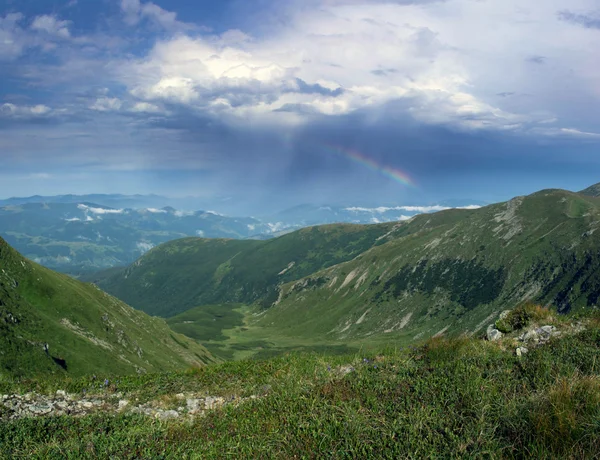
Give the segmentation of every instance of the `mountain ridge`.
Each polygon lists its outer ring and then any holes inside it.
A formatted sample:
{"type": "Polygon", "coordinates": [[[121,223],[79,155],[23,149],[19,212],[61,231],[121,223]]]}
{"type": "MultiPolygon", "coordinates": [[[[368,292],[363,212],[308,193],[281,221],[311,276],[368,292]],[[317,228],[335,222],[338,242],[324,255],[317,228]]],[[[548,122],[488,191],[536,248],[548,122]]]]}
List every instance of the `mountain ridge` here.
{"type": "Polygon", "coordinates": [[[206,349],[184,336],[173,333],[162,319],[147,316],[93,286],[54,272],[24,258],[0,237],[0,380],[13,377],[26,377],[42,374],[61,374],[80,375],[85,373],[108,372],[119,374],[185,368],[192,366],[202,366],[215,360],[206,349]]]}

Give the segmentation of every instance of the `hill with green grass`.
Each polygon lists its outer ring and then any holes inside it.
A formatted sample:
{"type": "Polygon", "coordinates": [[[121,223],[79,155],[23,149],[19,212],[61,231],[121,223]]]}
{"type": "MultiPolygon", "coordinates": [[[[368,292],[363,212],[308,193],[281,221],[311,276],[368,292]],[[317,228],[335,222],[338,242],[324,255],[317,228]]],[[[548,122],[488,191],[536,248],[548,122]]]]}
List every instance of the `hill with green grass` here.
{"type": "Polygon", "coordinates": [[[393,234],[396,223],[374,226],[343,224],[306,228],[268,241],[189,238],[169,242],[151,250],[126,269],[103,272],[85,279],[95,282],[101,288],[131,305],[150,314],[169,317],[201,305],[232,303],[258,304],[267,307],[277,299],[279,285],[303,277],[321,269],[349,260],[377,244],[381,244],[393,234]]]}
{"type": "Polygon", "coordinates": [[[268,311],[253,322],[266,336],[271,329],[288,336],[328,338],[337,341],[372,339],[409,341],[444,334],[477,333],[500,311],[530,301],[551,305],[563,314],[597,304],[600,291],[600,199],[560,190],[545,190],[529,196],[475,210],[452,210],[417,216],[402,225],[404,229],[394,239],[367,251],[350,261],[336,265],[282,286],[278,299],[268,311]]]}
{"type": "Polygon", "coordinates": [[[0,238],[0,381],[17,377],[29,377],[37,375],[61,374],[76,375],[99,373],[119,374],[173,370],[204,365],[215,360],[208,351],[196,342],[171,331],[162,319],[154,318],[134,309],[90,284],[84,284],[65,275],[56,273],[24,258],[0,238]]]}
{"type": "Polygon", "coordinates": [[[562,315],[535,307],[512,312],[507,318],[520,317],[517,329],[494,342],[472,337],[434,338],[409,348],[393,347],[336,356],[319,353],[291,354],[270,359],[229,362],[190,371],[127,376],[104,386],[97,383],[110,376],[46,379],[0,385],[0,458],[270,458],[596,458],[600,448],[600,377],[597,359],[600,349],[600,319],[597,309],[581,314],[562,315]]]}
{"type": "Polygon", "coordinates": [[[478,333],[498,312],[532,300],[566,313],[597,304],[600,293],[600,198],[561,190],[548,190],[478,209],[455,209],[420,215],[399,223],[362,226],[331,225],[301,230],[267,242],[234,242],[188,239],[159,246],[123,272],[101,281],[99,285],[138,308],[167,317],[191,310],[186,320],[173,319],[171,327],[196,339],[224,358],[240,358],[250,355],[319,347],[358,347],[391,342],[404,343],[443,334],[478,333]]]}

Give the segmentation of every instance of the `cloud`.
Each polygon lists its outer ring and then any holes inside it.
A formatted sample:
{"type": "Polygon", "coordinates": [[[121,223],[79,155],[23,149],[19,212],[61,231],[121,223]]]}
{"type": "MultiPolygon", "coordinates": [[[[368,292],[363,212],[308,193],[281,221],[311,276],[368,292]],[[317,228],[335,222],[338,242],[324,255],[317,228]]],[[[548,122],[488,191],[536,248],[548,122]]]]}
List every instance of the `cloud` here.
{"type": "Polygon", "coordinates": [[[155,247],[155,245],[149,242],[145,241],[140,241],[136,243],[137,250],[138,249],[141,253],[145,253],[149,251],[155,247]]]}
{"type": "Polygon", "coordinates": [[[32,106],[20,106],[10,103],[5,103],[0,106],[0,117],[23,119],[39,118],[48,115],[52,112],[52,109],[46,105],[40,104],[32,106]]]}
{"type": "Polygon", "coordinates": [[[0,60],[7,60],[16,58],[21,54],[25,46],[23,29],[18,25],[25,17],[20,13],[10,13],[3,17],[0,15],[0,60]]]}
{"type": "Polygon", "coordinates": [[[28,176],[29,179],[39,180],[43,180],[50,179],[53,177],[51,174],[45,173],[33,173],[28,176]]]}
{"type": "Polygon", "coordinates": [[[119,111],[123,104],[121,100],[117,98],[101,97],[96,100],[89,108],[92,110],[103,112],[110,111],[119,111]]]}
{"type": "MultiPolygon", "coordinates": [[[[499,15],[484,14],[481,3],[456,0],[441,8],[445,16],[432,6],[424,8],[421,2],[404,1],[394,2],[336,1],[319,4],[318,8],[300,8],[289,12],[288,26],[277,28],[257,38],[244,33],[213,35],[179,35],[158,41],[146,56],[122,63],[118,77],[133,96],[149,104],[161,103],[184,107],[223,120],[245,120],[248,116],[266,123],[296,125],[321,115],[338,116],[365,109],[375,109],[395,101],[405,101],[409,115],[421,123],[449,125],[465,130],[492,129],[524,132],[543,119],[556,118],[556,114],[541,110],[523,97],[508,99],[508,95],[536,93],[540,97],[556,97],[523,63],[543,63],[550,59],[556,64],[550,72],[557,78],[573,67],[588,68],[591,56],[585,48],[580,48],[577,57],[564,52],[565,44],[558,39],[550,22],[556,13],[552,6],[534,5],[527,11],[519,9],[516,1],[510,1],[503,7],[495,6],[499,15]],[[529,24],[535,16],[543,23],[534,35],[529,24]],[[481,38],[475,43],[466,31],[474,27],[481,38]],[[535,52],[519,56],[523,41],[535,52]],[[508,77],[502,68],[507,65],[514,70],[508,77]],[[499,86],[511,86],[511,91],[499,91],[499,86]],[[561,68],[559,62],[569,59],[569,65],[561,68]],[[491,17],[503,18],[492,23],[491,17]]],[[[126,10],[139,11],[138,2],[132,1],[126,10]]]]}
{"type": "Polygon", "coordinates": [[[146,102],[135,102],[129,109],[130,112],[139,113],[159,113],[163,111],[160,107],[154,104],[146,102]]]}
{"type": "Polygon", "coordinates": [[[42,15],[34,18],[30,28],[35,31],[41,31],[53,36],[55,36],[64,39],[72,37],[68,28],[70,21],[60,20],[55,16],[51,15],[42,15]]]}
{"type": "Polygon", "coordinates": [[[600,29],[600,11],[597,11],[586,14],[580,14],[574,13],[568,10],[563,10],[558,13],[558,18],[564,21],[583,26],[584,28],[593,29],[600,29]]]}
{"type": "Polygon", "coordinates": [[[133,26],[138,25],[142,20],[146,19],[163,28],[169,30],[182,30],[191,29],[190,25],[178,21],[176,13],[165,10],[151,2],[144,3],[139,0],[121,0],[121,9],[124,14],[123,19],[128,25],[133,26]]]}
{"type": "MultiPolygon", "coordinates": [[[[451,209],[453,208],[445,206],[437,205],[431,206],[406,206],[384,207],[371,208],[359,207],[349,207],[344,209],[351,212],[359,212],[383,214],[392,211],[403,211],[421,213],[427,213],[441,211],[451,209]]],[[[457,209],[477,209],[481,207],[477,205],[469,205],[465,206],[457,207],[457,209]]]]}
{"type": "Polygon", "coordinates": [[[98,208],[92,207],[82,204],[78,204],[78,208],[85,211],[86,212],[90,212],[97,215],[110,214],[121,214],[125,213],[125,209],[98,208]]]}

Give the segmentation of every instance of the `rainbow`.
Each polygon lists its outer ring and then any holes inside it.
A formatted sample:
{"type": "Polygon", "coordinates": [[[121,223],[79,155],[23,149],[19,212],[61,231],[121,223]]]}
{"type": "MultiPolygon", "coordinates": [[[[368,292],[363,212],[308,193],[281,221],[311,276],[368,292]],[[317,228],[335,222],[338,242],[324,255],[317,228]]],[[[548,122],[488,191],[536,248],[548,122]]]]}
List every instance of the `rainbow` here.
{"type": "Polygon", "coordinates": [[[344,156],[346,158],[356,163],[366,167],[378,173],[390,178],[403,185],[411,187],[416,187],[415,181],[405,172],[395,168],[385,165],[383,165],[370,158],[358,151],[344,147],[327,144],[324,144],[326,148],[344,156]]]}

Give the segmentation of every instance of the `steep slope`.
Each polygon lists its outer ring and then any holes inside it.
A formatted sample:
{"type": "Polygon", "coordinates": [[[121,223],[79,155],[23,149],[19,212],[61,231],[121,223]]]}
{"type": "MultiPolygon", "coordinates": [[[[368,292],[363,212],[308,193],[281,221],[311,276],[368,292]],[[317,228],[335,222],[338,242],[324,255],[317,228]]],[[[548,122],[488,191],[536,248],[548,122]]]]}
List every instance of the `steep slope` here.
{"type": "Polygon", "coordinates": [[[151,317],[130,307],[96,288],[42,267],[24,258],[0,238],[0,379],[51,373],[67,373],[75,375],[104,372],[117,374],[180,369],[192,366],[200,366],[214,360],[204,347],[183,336],[173,333],[163,320],[151,317]]]}
{"type": "Polygon", "coordinates": [[[369,250],[352,260],[326,269],[282,287],[279,298],[265,314],[249,323],[267,338],[271,332],[292,337],[351,341],[368,338],[412,340],[437,334],[481,331],[499,311],[529,300],[551,305],[563,313],[597,304],[600,291],[600,199],[559,190],[545,190],[532,195],[476,210],[453,210],[418,216],[403,224],[406,234],[369,250]]]}
{"type": "Polygon", "coordinates": [[[137,308],[154,315],[169,317],[201,305],[228,303],[258,303],[267,306],[277,299],[277,285],[311,274],[318,270],[351,259],[376,244],[381,244],[397,224],[366,226],[346,224],[306,228],[269,241],[212,240],[197,238],[189,238],[166,243],[150,251],[131,266],[121,271],[112,271],[106,279],[101,276],[94,280],[100,287],[137,308]]]}

